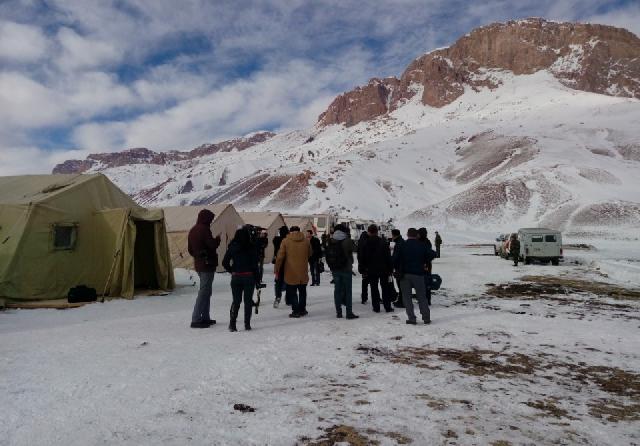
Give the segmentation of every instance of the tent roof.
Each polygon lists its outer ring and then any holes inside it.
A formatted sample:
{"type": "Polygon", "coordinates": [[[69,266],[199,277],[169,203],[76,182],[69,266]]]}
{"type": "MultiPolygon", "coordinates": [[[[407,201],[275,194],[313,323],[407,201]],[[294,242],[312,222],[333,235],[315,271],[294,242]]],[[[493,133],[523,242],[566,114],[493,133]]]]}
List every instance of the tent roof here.
{"type": "Polygon", "coordinates": [[[196,223],[198,213],[203,209],[207,209],[213,212],[215,215],[216,221],[230,206],[233,210],[232,204],[216,204],[200,206],[175,206],[162,208],[164,211],[166,227],[168,232],[178,232],[190,230],[196,223]]]}
{"type": "Polygon", "coordinates": [[[275,212],[239,212],[239,214],[243,220],[246,224],[250,224],[254,226],[260,226],[265,228],[269,228],[273,223],[275,221],[282,217],[281,213],[275,212]]]}
{"type": "Polygon", "coordinates": [[[13,176],[0,177],[0,203],[5,204],[20,204],[37,203],[45,201],[52,197],[69,189],[102,176],[102,174],[53,174],[51,175],[35,175],[13,176]]]}

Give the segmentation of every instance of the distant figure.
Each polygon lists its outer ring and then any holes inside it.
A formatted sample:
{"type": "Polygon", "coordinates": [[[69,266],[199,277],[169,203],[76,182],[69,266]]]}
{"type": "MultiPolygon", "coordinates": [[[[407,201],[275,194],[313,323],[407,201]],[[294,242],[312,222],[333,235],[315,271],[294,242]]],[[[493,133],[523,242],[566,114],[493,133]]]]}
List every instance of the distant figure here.
{"type": "Polygon", "coordinates": [[[380,305],[383,305],[386,312],[392,312],[393,308],[391,305],[391,294],[389,280],[391,276],[393,268],[391,254],[389,244],[378,235],[378,228],[374,223],[368,227],[368,238],[361,250],[359,246],[359,268],[363,278],[366,278],[371,290],[371,295],[373,311],[377,313],[380,312],[380,305]]]}
{"type": "Polygon", "coordinates": [[[307,238],[309,239],[312,251],[312,255],[309,259],[309,264],[311,276],[311,286],[320,286],[320,261],[322,257],[322,246],[319,238],[314,235],[312,230],[307,230],[307,238]]]}
{"type": "Polygon", "coordinates": [[[437,230],[435,233],[435,238],[436,254],[436,258],[440,258],[441,248],[440,248],[443,243],[442,239],[437,230]]]}
{"type": "MultiPolygon", "coordinates": [[[[394,228],[391,233],[392,237],[393,249],[392,256],[399,247],[405,240],[402,238],[400,230],[394,228]]],[[[397,308],[404,308],[404,302],[402,296],[402,292],[399,279],[395,277],[396,284],[398,288],[398,295],[396,300],[393,305],[397,308]]]]}
{"type": "MultiPolygon", "coordinates": [[[[363,261],[362,258],[362,254],[365,248],[366,243],[368,239],[368,233],[365,231],[363,231],[358,241],[357,250],[358,268],[358,272],[362,273],[360,265],[363,261]]],[[[369,283],[366,275],[362,275],[361,284],[361,303],[366,304],[368,300],[368,289],[369,283]]]]}
{"type": "Polygon", "coordinates": [[[407,233],[407,240],[394,250],[393,264],[396,276],[400,279],[400,285],[408,318],[406,324],[416,325],[416,317],[412,300],[412,288],[416,290],[418,302],[423,321],[427,324],[431,323],[429,306],[427,302],[425,276],[428,265],[432,260],[435,253],[427,247],[426,243],[422,242],[418,239],[418,231],[414,228],[410,228],[407,233]]]}
{"type": "Polygon", "coordinates": [[[333,274],[334,282],[334,301],[337,318],[343,318],[342,306],[346,306],[346,319],[356,319],[359,317],[352,312],[352,275],[354,244],[348,234],[348,229],[342,225],[337,225],[325,252],[325,258],[328,266],[333,274]]]}
{"type": "Polygon", "coordinates": [[[511,235],[509,243],[509,253],[512,258],[514,262],[514,266],[518,266],[519,259],[520,255],[520,242],[517,237],[517,233],[516,235],[515,233],[511,235]]]}
{"type": "Polygon", "coordinates": [[[188,252],[194,259],[194,267],[199,277],[199,290],[192,315],[191,328],[207,328],[217,322],[210,317],[210,303],[212,292],[212,285],[216,269],[218,265],[217,249],[220,244],[220,236],[213,237],[211,230],[211,224],[215,218],[215,214],[209,210],[203,208],[198,215],[196,225],[191,228],[188,235],[188,252]]]}
{"type": "Polygon", "coordinates": [[[309,240],[300,232],[300,228],[296,226],[291,226],[289,235],[282,241],[276,258],[275,273],[277,279],[283,275],[286,286],[286,295],[292,307],[292,313],[288,316],[295,319],[309,314],[306,310],[307,289],[307,285],[309,281],[308,266],[308,261],[312,254],[311,247],[309,240]]]}
{"type": "Polygon", "coordinates": [[[236,323],[241,303],[244,301],[244,322],[245,330],[251,330],[250,324],[253,305],[253,293],[255,288],[258,283],[260,273],[259,258],[262,247],[261,244],[257,246],[252,242],[249,229],[244,227],[237,230],[224,256],[222,264],[226,271],[231,273],[231,287],[233,299],[230,310],[230,316],[229,331],[233,332],[237,332],[236,323]]]}
{"type": "MultiPolygon", "coordinates": [[[[287,226],[283,226],[279,228],[278,234],[274,237],[272,242],[274,247],[274,256],[272,262],[275,265],[278,252],[282,242],[290,232],[287,226]]],[[[281,276],[276,276],[274,285],[275,289],[275,296],[274,307],[277,307],[281,301],[282,293],[285,292],[286,287],[284,281],[284,274],[279,275],[281,276]]],[[[287,297],[285,297],[287,306],[291,304],[288,302],[287,297]]]]}

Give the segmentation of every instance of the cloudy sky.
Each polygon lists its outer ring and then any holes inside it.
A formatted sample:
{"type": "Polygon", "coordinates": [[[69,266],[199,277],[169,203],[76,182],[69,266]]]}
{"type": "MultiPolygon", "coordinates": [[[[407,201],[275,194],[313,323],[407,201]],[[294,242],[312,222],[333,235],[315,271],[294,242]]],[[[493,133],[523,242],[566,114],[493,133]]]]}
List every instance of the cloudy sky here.
{"type": "Polygon", "coordinates": [[[640,0],[495,0],[471,1],[447,0],[13,0],[0,0],[0,175],[49,172],[54,163],[70,158],[83,158],[89,153],[143,146],[157,150],[185,149],[262,129],[280,131],[311,126],[335,95],[375,77],[398,75],[411,60],[426,51],[448,45],[473,28],[496,21],[535,16],[558,20],[579,20],[623,26],[640,35],[640,0]]]}

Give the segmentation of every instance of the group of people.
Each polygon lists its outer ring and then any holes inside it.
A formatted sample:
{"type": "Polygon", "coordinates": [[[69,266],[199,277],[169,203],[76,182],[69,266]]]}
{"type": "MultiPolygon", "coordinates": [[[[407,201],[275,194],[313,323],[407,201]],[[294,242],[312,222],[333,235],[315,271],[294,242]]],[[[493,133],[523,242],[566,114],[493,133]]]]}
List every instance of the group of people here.
{"type": "MultiPolygon", "coordinates": [[[[423,323],[431,323],[430,314],[432,273],[432,261],[440,256],[441,238],[436,231],[434,251],[425,228],[407,230],[407,238],[403,239],[399,230],[393,229],[391,239],[380,236],[378,226],[371,224],[356,244],[347,225],[338,224],[329,235],[324,234],[321,241],[311,230],[304,234],[298,226],[280,228],[279,233],[272,241],[274,248],[274,307],[278,306],[284,293],[285,303],[291,307],[290,319],[307,316],[307,285],[319,286],[325,260],[331,274],[334,287],[334,303],[337,318],[356,319],[360,317],[354,313],[352,297],[354,254],[358,261],[358,271],[362,277],[362,304],[367,303],[370,289],[373,312],[380,312],[383,307],[386,312],[392,312],[395,308],[405,308],[407,319],[406,323],[415,325],[417,320],[413,305],[414,289],[423,323]]],[[[265,249],[268,243],[265,232],[246,224],[237,230],[223,257],[222,265],[231,275],[232,304],[230,310],[229,331],[237,332],[237,320],[241,304],[244,303],[244,329],[250,331],[254,291],[265,286],[262,282],[265,249]]],[[[215,215],[207,209],[200,211],[196,225],[190,230],[188,238],[188,251],[194,258],[194,267],[200,278],[200,285],[192,316],[191,328],[206,328],[217,323],[210,316],[210,303],[213,279],[218,265],[217,250],[220,244],[220,237],[213,237],[210,227],[215,215]]]]}

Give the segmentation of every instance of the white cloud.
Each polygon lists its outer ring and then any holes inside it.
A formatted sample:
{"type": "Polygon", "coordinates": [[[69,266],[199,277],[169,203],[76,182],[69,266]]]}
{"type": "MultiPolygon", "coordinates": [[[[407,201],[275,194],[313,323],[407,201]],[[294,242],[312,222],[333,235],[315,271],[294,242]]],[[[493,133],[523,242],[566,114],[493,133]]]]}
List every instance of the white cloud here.
{"type": "Polygon", "coordinates": [[[0,21],[0,60],[11,61],[23,63],[35,62],[42,58],[45,54],[48,44],[47,40],[44,34],[38,27],[6,21],[0,21]]]}
{"type": "Polygon", "coordinates": [[[64,108],[65,98],[38,82],[18,72],[0,72],[0,120],[3,126],[21,128],[34,128],[64,123],[67,117],[64,108]]]}
{"type": "Polygon", "coordinates": [[[98,67],[106,65],[111,65],[120,60],[123,55],[121,50],[116,48],[113,44],[96,39],[84,37],[72,29],[68,28],[61,28],[57,34],[57,39],[61,47],[61,53],[55,60],[56,64],[63,70],[73,70],[98,67]]]}

